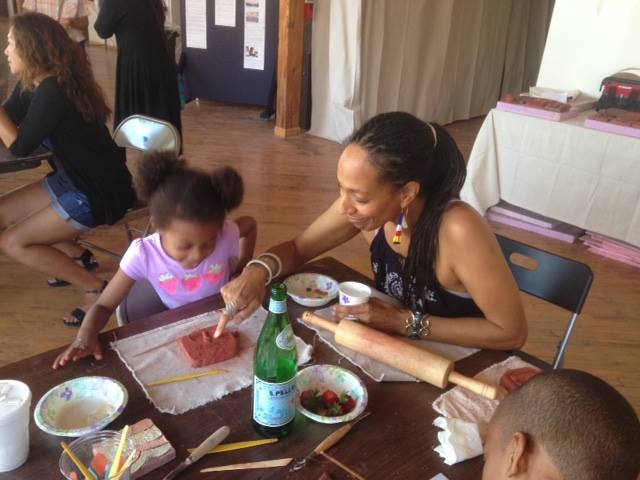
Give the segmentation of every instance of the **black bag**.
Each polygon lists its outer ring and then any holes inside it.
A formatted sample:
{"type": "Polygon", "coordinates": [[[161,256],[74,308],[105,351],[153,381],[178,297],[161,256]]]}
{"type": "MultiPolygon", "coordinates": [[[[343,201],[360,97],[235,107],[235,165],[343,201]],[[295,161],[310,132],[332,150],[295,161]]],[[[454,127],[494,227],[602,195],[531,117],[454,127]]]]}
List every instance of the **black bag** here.
{"type": "Polygon", "coordinates": [[[597,110],[608,108],[617,108],[629,111],[640,112],[640,70],[636,69],[627,69],[603,79],[601,85],[602,94],[595,109],[597,110]]]}

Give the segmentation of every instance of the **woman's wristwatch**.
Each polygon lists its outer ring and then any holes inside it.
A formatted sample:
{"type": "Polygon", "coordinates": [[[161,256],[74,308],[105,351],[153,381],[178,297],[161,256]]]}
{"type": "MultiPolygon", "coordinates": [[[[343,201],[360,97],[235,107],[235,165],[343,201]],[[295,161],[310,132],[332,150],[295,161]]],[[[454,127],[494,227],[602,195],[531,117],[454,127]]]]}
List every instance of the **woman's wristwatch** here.
{"type": "Polygon", "coordinates": [[[409,337],[409,338],[414,339],[427,338],[431,333],[431,326],[430,315],[415,311],[411,311],[405,322],[405,330],[409,337]]]}

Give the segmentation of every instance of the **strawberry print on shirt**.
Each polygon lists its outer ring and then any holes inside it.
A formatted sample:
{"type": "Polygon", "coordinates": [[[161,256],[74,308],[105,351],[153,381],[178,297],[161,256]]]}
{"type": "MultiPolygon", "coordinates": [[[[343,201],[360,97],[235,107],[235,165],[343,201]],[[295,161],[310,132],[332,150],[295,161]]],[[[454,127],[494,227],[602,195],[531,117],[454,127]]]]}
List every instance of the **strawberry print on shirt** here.
{"type": "Polygon", "coordinates": [[[183,288],[188,292],[195,292],[199,290],[201,286],[202,282],[202,277],[198,275],[194,274],[188,274],[188,273],[183,276],[182,281],[183,288]]]}
{"type": "Polygon", "coordinates": [[[212,284],[217,284],[222,280],[224,276],[224,272],[221,265],[216,264],[211,266],[210,266],[209,270],[204,274],[205,279],[212,284]]]}
{"type": "Polygon", "coordinates": [[[173,274],[169,273],[165,273],[160,275],[158,281],[159,279],[159,284],[161,288],[170,293],[175,294],[178,288],[179,283],[177,278],[173,274]]]}

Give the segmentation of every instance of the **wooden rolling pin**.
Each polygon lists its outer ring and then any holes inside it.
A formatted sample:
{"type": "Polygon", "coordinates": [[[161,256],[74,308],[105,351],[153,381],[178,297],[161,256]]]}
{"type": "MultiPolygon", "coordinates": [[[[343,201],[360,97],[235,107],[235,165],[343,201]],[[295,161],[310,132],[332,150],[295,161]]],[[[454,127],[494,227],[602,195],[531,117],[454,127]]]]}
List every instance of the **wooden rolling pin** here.
{"type": "Polygon", "coordinates": [[[454,362],[438,355],[366,326],[360,323],[348,320],[343,320],[338,323],[331,322],[306,310],[301,317],[307,323],[333,332],[337,343],[422,380],[440,388],[445,388],[449,382],[463,387],[478,394],[490,399],[497,399],[499,391],[497,387],[463,375],[453,371],[454,362]]]}

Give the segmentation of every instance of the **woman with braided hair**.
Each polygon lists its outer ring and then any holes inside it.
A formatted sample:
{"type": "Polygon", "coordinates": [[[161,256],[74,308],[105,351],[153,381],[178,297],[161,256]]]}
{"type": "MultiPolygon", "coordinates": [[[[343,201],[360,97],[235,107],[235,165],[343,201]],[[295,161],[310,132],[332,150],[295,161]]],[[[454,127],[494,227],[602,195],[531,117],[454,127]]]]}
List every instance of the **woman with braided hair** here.
{"type": "Polygon", "coordinates": [[[479,348],[516,349],[525,343],[527,332],[526,322],[517,287],[495,237],[482,217],[458,197],[466,175],[464,160],[454,141],[445,129],[434,123],[427,123],[407,113],[391,112],[374,116],[350,137],[338,163],[337,173],[340,197],[299,236],[274,247],[248,264],[241,275],[222,288],[222,295],[227,305],[227,314],[223,316],[218,329],[219,334],[229,320],[242,321],[258,307],[265,293],[265,282],[276,276],[289,273],[307,261],[345,242],[361,232],[370,246],[372,267],[377,288],[398,300],[397,305],[374,298],[364,305],[334,307],[335,321],[354,314],[361,321],[388,333],[479,348]]]}

